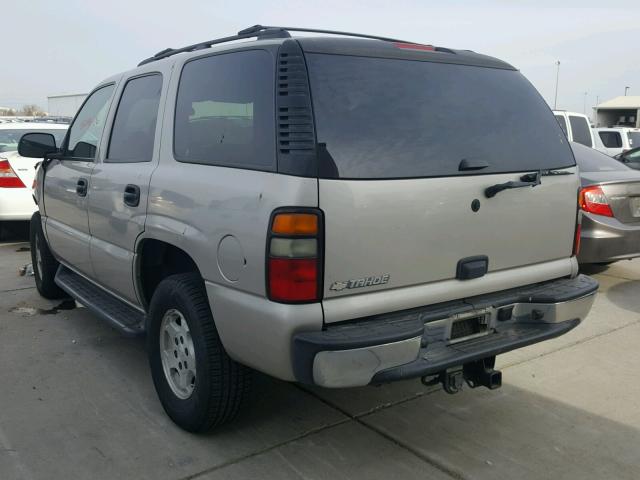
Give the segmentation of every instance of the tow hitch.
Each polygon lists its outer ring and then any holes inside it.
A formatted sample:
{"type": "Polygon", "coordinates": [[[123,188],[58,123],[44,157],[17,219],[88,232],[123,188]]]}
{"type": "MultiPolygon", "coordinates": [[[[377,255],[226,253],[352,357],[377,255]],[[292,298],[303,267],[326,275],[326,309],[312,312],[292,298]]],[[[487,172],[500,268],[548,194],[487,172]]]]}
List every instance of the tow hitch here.
{"type": "Polygon", "coordinates": [[[483,386],[490,389],[496,389],[501,387],[502,375],[499,370],[494,370],[495,361],[495,357],[488,358],[465,364],[461,367],[457,367],[451,368],[434,376],[426,376],[421,378],[422,383],[426,386],[432,386],[441,383],[446,393],[453,394],[460,392],[465,381],[472,388],[483,386]]]}

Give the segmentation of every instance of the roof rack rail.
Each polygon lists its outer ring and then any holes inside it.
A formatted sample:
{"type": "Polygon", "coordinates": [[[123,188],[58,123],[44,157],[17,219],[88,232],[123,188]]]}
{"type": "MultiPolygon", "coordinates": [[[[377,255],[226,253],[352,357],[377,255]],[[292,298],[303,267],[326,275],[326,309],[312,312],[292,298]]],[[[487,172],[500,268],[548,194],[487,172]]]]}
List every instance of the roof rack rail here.
{"type": "Polygon", "coordinates": [[[348,36],[411,44],[416,43],[402,40],[385,37],[347,32],[328,30],[305,28],[255,25],[242,30],[235,35],[207,41],[176,49],[170,48],[165,49],[146,59],[140,62],[138,66],[150,63],[180,53],[193,51],[208,48],[214,45],[242,39],[257,37],[258,39],[277,38],[288,38],[291,36],[288,31],[317,33],[348,36]]]}

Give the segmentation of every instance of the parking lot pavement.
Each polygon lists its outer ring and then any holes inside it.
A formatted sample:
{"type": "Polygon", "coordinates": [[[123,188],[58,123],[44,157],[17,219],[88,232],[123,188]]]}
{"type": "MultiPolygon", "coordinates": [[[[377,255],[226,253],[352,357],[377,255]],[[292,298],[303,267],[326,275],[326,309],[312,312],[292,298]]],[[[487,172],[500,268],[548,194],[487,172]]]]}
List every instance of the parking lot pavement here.
{"type": "Polygon", "coordinates": [[[18,276],[18,268],[30,261],[26,243],[4,243],[0,249],[0,479],[185,479],[270,478],[274,479],[503,478],[638,478],[640,470],[640,388],[636,378],[640,357],[640,260],[590,269],[602,286],[591,314],[583,324],[564,337],[500,357],[498,363],[503,370],[504,387],[497,391],[467,389],[454,397],[412,381],[383,386],[334,391],[303,387],[258,376],[251,406],[236,422],[208,436],[195,436],[179,430],[166,417],[156,397],[147,366],[143,339],[124,338],[83,309],[39,298],[31,277],[18,276]]]}

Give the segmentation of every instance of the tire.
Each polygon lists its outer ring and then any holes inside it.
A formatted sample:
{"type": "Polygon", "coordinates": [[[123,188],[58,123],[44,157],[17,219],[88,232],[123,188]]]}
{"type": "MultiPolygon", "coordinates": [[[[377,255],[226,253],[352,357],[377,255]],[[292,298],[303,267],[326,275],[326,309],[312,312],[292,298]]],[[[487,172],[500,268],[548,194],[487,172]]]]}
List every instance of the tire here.
{"type": "Polygon", "coordinates": [[[47,244],[42,228],[41,217],[38,211],[31,217],[29,234],[30,240],[30,249],[36,287],[41,296],[48,299],[59,299],[69,297],[66,293],[56,285],[54,281],[55,275],[59,266],[59,262],[54,258],[47,244]]]}
{"type": "Polygon", "coordinates": [[[150,306],[147,336],[147,348],[153,381],[162,406],[170,418],[183,429],[195,433],[207,432],[234,419],[249,396],[251,370],[231,359],[224,349],[215,326],[202,279],[195,272],[169,276],[160,283],[153,295],[150,306]],[[190,361],[195,357],[195,365],[190,361]],[[174,349],[174,343],[180,344],[174,349]],[[163,361],[163,352],[167,360],[163,361]]]}

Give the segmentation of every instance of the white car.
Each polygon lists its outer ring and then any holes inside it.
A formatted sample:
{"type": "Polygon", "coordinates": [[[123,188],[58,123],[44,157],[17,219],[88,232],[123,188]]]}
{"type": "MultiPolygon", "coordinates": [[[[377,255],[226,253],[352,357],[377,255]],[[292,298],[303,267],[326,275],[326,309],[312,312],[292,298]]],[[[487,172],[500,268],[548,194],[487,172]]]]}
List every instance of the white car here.
{"type": "Polygon", "coordinates": [[[17,150],[18,142],[25,133],[39,132],[50,133],[54,135],[57,144],[61,143],[69,126],[65,124],[41,123],[1,123],[0,128],[0,235],[2,235],[3,223],[7,221],[22,221],[29,220],[37,207],[32,197],[32,186],[35,175],[35,166],[41,160],[19,156],[17,150]]]}
{"type": "Polygon", "coordinates": [[[579,143],[591,148],[596,148],[596,143],[589,119],[586,115],[574,112],[570,112],[561,110],[554,110],[553,113],[564,132],[569,140],[574,142],[579,143]]]}
{"type": "Polygon", "coordinates": [[[640,147],[640,128],[618,127],[612,127],[608,128],[599,128],[595,129],[597,136],[597,149],[602,152],[610,156],[614,156],[635,148],[640,147]]]}

